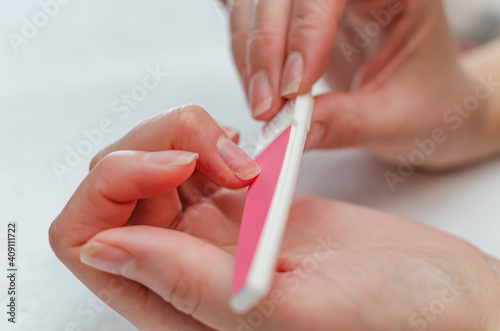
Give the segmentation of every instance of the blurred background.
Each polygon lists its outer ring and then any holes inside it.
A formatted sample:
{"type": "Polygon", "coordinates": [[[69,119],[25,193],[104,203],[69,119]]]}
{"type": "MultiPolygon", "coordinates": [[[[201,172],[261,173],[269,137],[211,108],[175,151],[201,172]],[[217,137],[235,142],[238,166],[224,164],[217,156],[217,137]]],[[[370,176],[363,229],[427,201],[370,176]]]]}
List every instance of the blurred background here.
{"type": "MultiPolygon", "coordinates": [[[[1,0],[0,6],[0,144],[2,159],[0,171],[0,307],[5,307],[7,282],[6,232],[7,222],[18,222],[18,319],[15,325],[6,322],[5,308],[0,309],[0,330],[74,330],[130,330],[135,330],[129,323],[98,300],[56,258],[48,245],[47,232],[49,226],[86,174],[91,157],[102,148],[120,137],[142,121],[160,112],[185,103],[195,103],[204,107],[217,119],[241,130],[243,148],[250,151],[260,125],[251,120],[243,92],[233,67],[230,51],[226,17],[213,0],[160,1],[156,0],[133,1],[129,0],[67,0],[45,21],[40,17],[42,28],[25,27],[31,38],[18,39],[27,18],[31,20],[49,0],[1,0]],[[159,70],[156,87],[141,94],[139,100],[127,105],[122,96],[140,91],[144,76],[159,70]],[[111,124],[105,132],[95,133],[103,121],[111,124]]],[[[304,159],[297,191],[352,202],[392,212],[442,229],[469,240],[487,252],[500,257],[500,207],[496,188],[500,187],[500,159],[494,159],[469,169],[444,175],[415,174],[394,193],[388,188],[383,175],[389,168],[359,150],[308,153],[304,159]]],[[[496,0],[448,0],[447,7],[451,23],[461,45],[468,48],[500,35],[500,3],[496,0]]]]}

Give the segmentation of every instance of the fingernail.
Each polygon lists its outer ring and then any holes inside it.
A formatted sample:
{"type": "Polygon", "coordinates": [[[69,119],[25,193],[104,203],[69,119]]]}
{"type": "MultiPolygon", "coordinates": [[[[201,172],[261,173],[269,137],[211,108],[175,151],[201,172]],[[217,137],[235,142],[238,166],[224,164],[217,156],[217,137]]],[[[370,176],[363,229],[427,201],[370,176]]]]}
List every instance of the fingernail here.
{"type": "Polygon", "coordinates": [[[268,78],[265,72],[261,71],[253,76],[250,81],[249,86],[249,98],[250,104],[252,111],[252,116],[257,117],[269,110],[272,104],[272,92],[270,83],[268,78]]]}
{"type": "Polygon", "coordinates": [[[239,133],[237,130],[229,126],[223,126],[225,125],[221,126],[221,127],[228,137],[232,139],[236,137],[239,133]]]}
{"type": "Polygon", "coordinates": [[[239,178],[244,181],[249,180],[255,177],[259,174],[261,170],[255,161],[251,158],[236,144],[230,139],[222,135],[219,139],[218,144],[219,155],[223,161],[234,174],[239,178]]]}
{"type": "Polygon", "coordinates": [[[321,145],[321,141],[323,138],[326,131],[324,125],[320,123],[314,123],[311,127],[311,129],[308,135],[305,145],[305,150],[316,148],[321,145]]]}
{"type": "Polygon", "coordinates": [[[303,60],[302,55],[298,52],[292,52],[288,57],[284,67],[281,82],[281,96],[286,96],[298,92],[300,87],[303,76],[303,60]]]}
{"type": "Polygon", "coordinates": [[[199,158],[199,154],[190,152],[180,151],[175,151],[172,150],[168,151],[154,152],[145,154],[144,159],[151,163],[164,166],[187,165],[199,158]]]}
{"type": "Polygon", "coordinates": [[[124,274],[124,269],[130,269],[128,265],[134,262],[131,255],[123,250],[122,249],[98,242],[91,242],[82,246],[80,256],[82,262],[94,268],[110,273],[122,275],[124,274]]]}

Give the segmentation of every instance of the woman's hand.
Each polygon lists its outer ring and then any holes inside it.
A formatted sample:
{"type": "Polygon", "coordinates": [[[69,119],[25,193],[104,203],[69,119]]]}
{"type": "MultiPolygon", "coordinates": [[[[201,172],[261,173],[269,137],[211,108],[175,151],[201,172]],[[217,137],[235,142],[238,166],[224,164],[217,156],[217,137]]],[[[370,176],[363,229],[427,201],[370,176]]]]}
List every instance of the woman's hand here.
{"type": "Polygon", "coordinates": [[[253,173],[255,166],[231,146],[231,152],[220,158],[219,140],[228,138],[206,113],[191,105],[186,109],[157,117],[144,123],[113,145],[104,150],[93,162],[91,171],[51,227],[49,239],[56,254],[78,278],[104,301],[142,330],[207,330],[402,330],[492,330],[498,327],[499,291],[499,263],[464,241],[423,225],[364,208],[316,198],[300,198],[294,202],[269,296],[256,309],[244,316],[235,316],[228,307],[229,293],[240,221],[246,191],[224,189],[220,185],[235,188],[247,185],[230,168],[240,169],[236,173],[253,173]],[[226,167],[222,161],[227,159],[232,158],[232,166],[226,167]],[[200,155],[184,152],[175,149],[189,150],[200,155]]]}
{"type": "MultiPolygon", "coordinates": [[[[493,93],[499,96],[500,74],[492,78],[472,71],[472,79],[461,66],[442,6],[441,1],[423,0],[293,0],[271,1],[235,0],[225,2],[231,13],[231,24],[233,55],[247,93],[254,118],[267,121],[282,107],[284,100],[308,91],[319,78],[324,77],[331,88],[331,92],[317,97],[313,121],[307,144],[308,149],[320,149],[364,146],[377,156],[390,162],[399,163],[402,158],[413,164],[435,170],[463,165],[498,150],[499,145],[483,147],[483,141],[491,135],[486,127],[493,117],[488,114],[488,101],[493,93]]],[[[496,115],[496,130],[500,124],[496,115]]]]}

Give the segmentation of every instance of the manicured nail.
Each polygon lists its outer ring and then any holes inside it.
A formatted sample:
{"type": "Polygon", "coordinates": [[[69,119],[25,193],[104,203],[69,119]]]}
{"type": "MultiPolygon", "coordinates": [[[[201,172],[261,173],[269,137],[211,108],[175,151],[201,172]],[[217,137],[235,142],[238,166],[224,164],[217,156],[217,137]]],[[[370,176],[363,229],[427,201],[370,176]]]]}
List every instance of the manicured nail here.
{"type": "Polygon", "coordinates": [[[236,144],[230,139],[224,136],[220,136],[218,143],[219,154],[221,158],[231,171],[239,178],[244,181],[249,180],[255,177],[259,174],[261,170],[255,161],[251,158],[236,144]]]}
{"type": "Polygon", "coordinates": [[[156,165],[169,166],[174,166],[179,165],[177,166],[187,165],[199,158],[199,154],[190,152],[178,151],[169,150],[171,151],[166,151],[147,153],[144,157],[147,161],[156,165]]]}
{"type": "Polygon", "coordinates": [[[321,141],[323,138],[326,131],[324,125],[320,123],[314,123],[312,125],[305,144],[305,150],[316,148],[320,145],[321,141]]]}
{"type": "Polygon", "coordinates": [[[284,67],[281,82],[281,96],[287,96],[298,92],[300,87],[303,76],[303,60],[302,55],[298,52],[292,52],[288,57],[284,67]]]}
{"type": "Polygon", "coordinates": [[[82,246],[81,251],[80,258],[82,262],[94,268],[110,273],[122,275],[125,273],[123,269],[130,269],[129,263],[130,264],[134,263],[131,255],[123,250],[122,249],[98,242],[91,242],[82,246]]]}
{"type": "Polygon", "coordinates": [[[272,96],[272,91],[270,83],[268,78],[265,72],[261,71],[253,76],[250,81],[249,86],[249,100],[252,111],[253,117],[257,117],[269,110],[271,106],[273,101],[272,96]]]}

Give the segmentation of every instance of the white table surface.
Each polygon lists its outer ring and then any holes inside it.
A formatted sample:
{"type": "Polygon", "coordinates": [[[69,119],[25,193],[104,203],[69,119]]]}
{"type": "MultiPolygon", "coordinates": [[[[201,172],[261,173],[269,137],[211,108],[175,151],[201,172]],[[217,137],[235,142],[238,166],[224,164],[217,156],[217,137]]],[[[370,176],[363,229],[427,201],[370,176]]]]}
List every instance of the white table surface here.
{"type": "MultiPolygon", "coordinates": [[[[185,103],[196,103],[204,107],[216,118],[241,129],[244,141],[251,142],[260,125],[250,120],[244,97],[231,62],[225,21],[210,0],[150,1],[110,0],[73,1],[62,8],[37,35],[15,53],[5,37],[0,45],[0,149],[2,157],[0,176],[0,307],[5,307],[6,291],[6,224],[12,221],[18,222],[19,305],[17,325],[6,324],[5,308],[0,308],[0,330],[63,330],[68,323],[74,322],[83,330],[135,330],[132,326],[109,308],[96,303],[92,315],[82,313],[95,298],[55,257],[48,244],[47,229],[86,174],[90,156],[72,173],[66,175],[60,183],[51,168],[52,162],[63,162],[67,146],[75,147],[83,138],[82,130],[95,128],[103,117],[111,118],[116,128],[94,151],[115,140],[145,119],[161,111],[185,103]],[[126,119],[120,120],[109,109],[115,99],[141,82],[146,67],[157,65],[171,74],[126,119]]],[[[299,193],[314,194],[381,209],[440,228],[470,241],[489,253],[500,257],[500,202],[500,157],[462,171],[441,175],[417,173],[391,193],[382,174],[389,168],[360,150],[308,153],[304,159],[298,186],[299,193]]],[[[31,17],[39,8],[36,1],[5,0],[0,5],[0,34],[4,37],[10,30],[19,33],[23,17],[31,17]]]]}

